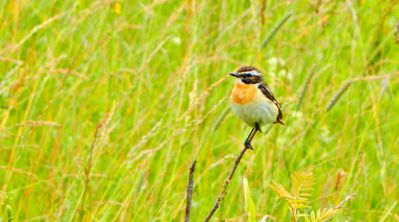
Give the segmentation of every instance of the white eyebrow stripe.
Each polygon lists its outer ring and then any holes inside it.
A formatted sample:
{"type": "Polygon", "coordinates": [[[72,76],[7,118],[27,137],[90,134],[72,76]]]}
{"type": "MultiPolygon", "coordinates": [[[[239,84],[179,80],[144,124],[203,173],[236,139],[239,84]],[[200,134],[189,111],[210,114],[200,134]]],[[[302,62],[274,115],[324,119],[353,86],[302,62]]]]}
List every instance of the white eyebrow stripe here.
{"type": "Polygon", "coordinates": [[[257,71],[253,70],[255,71],[253,71],[239,73],[244,75],[246,74],[249,74],[255,76],[261,76],[261,74],[257,71]]]}

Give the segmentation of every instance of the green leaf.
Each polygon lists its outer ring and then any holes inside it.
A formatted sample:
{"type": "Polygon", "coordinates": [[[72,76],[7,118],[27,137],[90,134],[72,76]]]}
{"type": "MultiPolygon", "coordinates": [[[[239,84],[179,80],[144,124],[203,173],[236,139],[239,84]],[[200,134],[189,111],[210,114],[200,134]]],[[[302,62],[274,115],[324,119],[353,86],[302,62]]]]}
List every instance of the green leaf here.
{"type": "Polygon", "coordinates": [[[245,205],[245,209],[248,215],[248,217],[247,221],[250,222],[256,222],[256,211],[255,207],[251,194],[247,179],[245,178],[243,179],[244,187],[244,193],[245,205]]]}

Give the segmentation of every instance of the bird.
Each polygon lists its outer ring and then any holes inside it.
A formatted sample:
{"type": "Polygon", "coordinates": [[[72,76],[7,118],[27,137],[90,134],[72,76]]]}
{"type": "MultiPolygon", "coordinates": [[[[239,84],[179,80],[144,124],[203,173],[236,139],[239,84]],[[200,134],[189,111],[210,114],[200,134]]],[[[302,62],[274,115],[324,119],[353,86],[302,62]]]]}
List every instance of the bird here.
{"type": "Polygon", "coordinates": [[[252,66],[242,66],[235,72],[228,73],[232,76],[236,78],[235,84],[230,96],[230,102],[233,112],[243,121],[252,128],[250,133],[244,143],[245,148],[254,150],[253,149],[251,142],[257,132],[261,130],[261,126],[268,124],[278,124],[285,125],[283,121],[283,114],[279,103],[274,96],[270,88],[265,81],[261,72],[256,68],[252,66]]]}

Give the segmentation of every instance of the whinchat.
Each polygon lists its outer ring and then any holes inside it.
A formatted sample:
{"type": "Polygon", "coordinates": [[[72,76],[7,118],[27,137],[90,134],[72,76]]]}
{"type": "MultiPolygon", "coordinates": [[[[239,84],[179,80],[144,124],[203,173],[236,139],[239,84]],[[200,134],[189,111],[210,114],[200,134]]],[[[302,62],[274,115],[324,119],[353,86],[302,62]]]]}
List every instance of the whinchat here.
{"type": "Polygon", "coordinates": [[[270,123],[279,123],[284,125],[282,120],[283,116],[279,103],[275,98],[270,88],[265,81],[260,71],[254,67],[250,66],[243,66],[237,70],[237,72],[230,73],[230,75],[236,78],[236,81],[230,97],[231,106],[234,113],[247,124],[253,128],[244,143],[245,148],[252,149],[251,142],[257,131],[261,131],[261,126],[270,123]]]}

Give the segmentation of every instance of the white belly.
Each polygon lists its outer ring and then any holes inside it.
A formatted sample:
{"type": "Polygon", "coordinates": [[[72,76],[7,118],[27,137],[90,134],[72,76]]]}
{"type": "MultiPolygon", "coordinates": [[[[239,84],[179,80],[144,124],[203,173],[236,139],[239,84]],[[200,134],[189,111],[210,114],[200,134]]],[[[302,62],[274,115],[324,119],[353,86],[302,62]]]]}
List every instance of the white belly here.
{"type": "Polygon", "coordinates": [[[266,98],[263,98],[256,101],[250,103],[244,104],[239,104],[231,103],[232,110],[236,115],[251,127],[255,127],[255,123],[257,123],[261,126],[265,124],[271,123],[275,122],[278,114],[278,109],[274,103],[266,98]]]}

